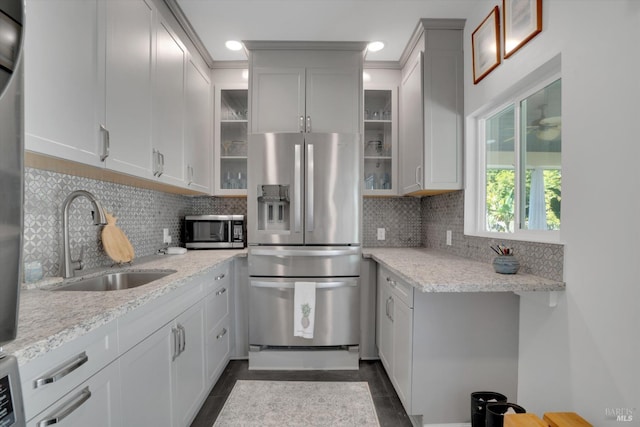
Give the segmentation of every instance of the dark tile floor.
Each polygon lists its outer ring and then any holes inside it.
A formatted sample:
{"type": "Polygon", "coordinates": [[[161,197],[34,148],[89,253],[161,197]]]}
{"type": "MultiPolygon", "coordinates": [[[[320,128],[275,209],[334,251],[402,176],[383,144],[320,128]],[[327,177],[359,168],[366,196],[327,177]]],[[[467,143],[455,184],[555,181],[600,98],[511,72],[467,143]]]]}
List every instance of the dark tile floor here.
{"type": "Polygon", "coordinates": [[[360,370],[344,371],[248,371],[248,361],[231,361],[227,366],[197,415],[190,427],[211,427],[215,421],[234,385],[237,380],[304,381],[367,381],[369,386],[381,427],[411,427],[411,423],[380,361],[360,361],[360,370]]]}

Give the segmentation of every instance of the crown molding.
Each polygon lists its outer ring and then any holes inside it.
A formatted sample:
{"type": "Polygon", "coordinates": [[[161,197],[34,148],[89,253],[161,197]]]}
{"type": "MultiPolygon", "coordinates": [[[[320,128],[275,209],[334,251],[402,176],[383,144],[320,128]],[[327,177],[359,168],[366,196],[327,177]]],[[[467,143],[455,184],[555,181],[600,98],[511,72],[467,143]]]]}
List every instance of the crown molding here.
{"type": "Polygon", "coordinates": [[[204,44],[197,34],[190,22],[178,4],[176,0],[163,0],[189,38],[209,68],[212,68],[214,61],[204,44]]]}

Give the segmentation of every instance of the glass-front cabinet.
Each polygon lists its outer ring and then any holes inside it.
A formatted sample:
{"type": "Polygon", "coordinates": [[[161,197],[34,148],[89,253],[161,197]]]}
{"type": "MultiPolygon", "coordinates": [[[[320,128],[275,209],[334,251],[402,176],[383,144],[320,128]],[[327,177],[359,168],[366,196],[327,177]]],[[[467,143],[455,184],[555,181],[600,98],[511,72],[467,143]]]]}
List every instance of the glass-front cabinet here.
{"type": "Polygon", "coordinates": [[[246,195],[247,183],[247,146],[248,104],[248,92],[246,85],[242,88],[238,87],[226,88],[216,88],[216,103],[217,107],[216,128],[216,163],[217,167],[215,171],[216,195],[246,195]]]}
{"type": "Polygon", "coordinates": [[[397,173],[396,169],[397,149],[397,88],[381,88],[365,86],[364,99],[364,195],[397,195],[397,173]]]}

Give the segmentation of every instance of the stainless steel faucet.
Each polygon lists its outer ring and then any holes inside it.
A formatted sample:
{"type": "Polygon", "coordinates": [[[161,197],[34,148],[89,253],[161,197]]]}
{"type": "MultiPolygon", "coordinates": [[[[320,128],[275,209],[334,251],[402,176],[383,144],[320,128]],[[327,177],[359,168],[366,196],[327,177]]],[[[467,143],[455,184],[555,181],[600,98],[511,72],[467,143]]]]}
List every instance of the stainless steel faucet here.
{"type": "Polygon", "coordinates": [[[68,278],[73,276],[76,270],[81,270],[83,267],[82,260],[84,248],[81,248],[80,254],[78,260],[72,260],[71,255],[69,237],[69,207],[73,200],[81,196],[85,197],[92,203],[94,210],[92,213],[93,219],[95,225],[103,225],[107,224],[105,213],[100,202],[96,199],[94,195],[84,190],[76,190],[67,196],[63,204],[62,210],[63,216],[63,250],[61,262],[61,273],[63,278],[68,278]]]}

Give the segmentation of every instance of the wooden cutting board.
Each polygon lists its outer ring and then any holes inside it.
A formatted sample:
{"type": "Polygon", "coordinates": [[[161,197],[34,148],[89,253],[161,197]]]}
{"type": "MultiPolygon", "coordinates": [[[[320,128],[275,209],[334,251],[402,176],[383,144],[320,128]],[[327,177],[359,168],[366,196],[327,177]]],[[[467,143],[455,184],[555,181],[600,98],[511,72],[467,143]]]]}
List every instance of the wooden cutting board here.
{"type": "Polygon", "coordinates": [[[127,263],[133,260],[135,255],[133,248],[129,240],[122,230],[115,225],[117,218],[106,212],[107,224],[103,229],[101,235],[104,249],[108,256],[117,263],[127,263]]]}

